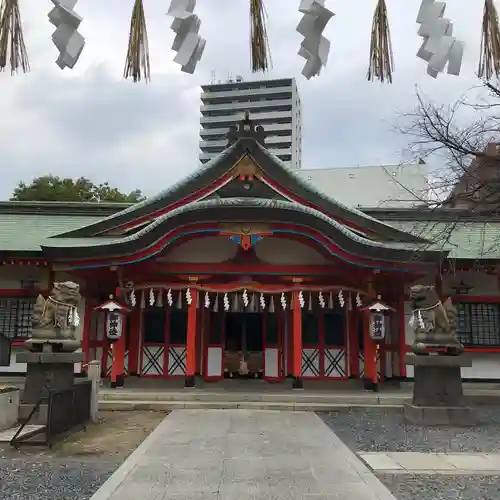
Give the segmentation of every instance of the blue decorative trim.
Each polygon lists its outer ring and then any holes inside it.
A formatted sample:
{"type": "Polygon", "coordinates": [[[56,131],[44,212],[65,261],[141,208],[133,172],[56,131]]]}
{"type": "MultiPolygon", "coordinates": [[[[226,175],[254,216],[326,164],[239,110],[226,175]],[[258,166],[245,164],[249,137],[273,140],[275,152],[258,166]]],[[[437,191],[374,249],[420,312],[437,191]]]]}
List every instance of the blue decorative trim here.
{"type": "MultiPolygon", "coordinates": [[[[174,242],[188,235],[202,233],[220,233],[220,228],[214,228],[212,229],[204,229],[189,231],[172,238],[158,250],[152,254],[138,259],[133,259],[126,262],[121,262],[70,267],[73,269],[86,269],[107,267],[116,266],[120,266],[137,263],[147,260],[162,252],[166,248],[174,242]]],[[[385,267],[379,267],[366,264],[362,264],[352,261],[340,256],[333,252],[323,243],[313,236],[298,231],[288,230],[273,230],[274,233],[292,234],[302,236],[312,240],[327,250],[332,255],[344,262],[359,267],[382,270],[385,271],[393,271],[407,273],[412,272],[411,270],[385,267]]],[[[235,235],[230,238],[241,238],[235,235]]],[[[256,236],[258,239],[263,237],[256,236]]],[[[220,273],[224,275],[229,273],[220,273]]]]}

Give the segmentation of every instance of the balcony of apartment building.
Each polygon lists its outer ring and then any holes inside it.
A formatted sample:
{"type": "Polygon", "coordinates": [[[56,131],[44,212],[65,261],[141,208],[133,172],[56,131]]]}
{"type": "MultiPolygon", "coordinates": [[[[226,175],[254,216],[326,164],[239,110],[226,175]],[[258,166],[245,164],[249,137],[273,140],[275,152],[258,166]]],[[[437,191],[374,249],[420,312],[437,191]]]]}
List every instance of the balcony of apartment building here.
{"type": "MultiPolygon", "coordinates": [[[[254,113],[250,113],[250,118],[261,125],[265,125],[266,122],[272,122],[276,124],[292,124],[292,115],[291,111],[273,111],[275,112],[254,113]]],[[[228,127],[242,120],[242,113],[235,114],[231,113],[230,115],[214,116],[202,116],[199,123],[204,127],[209,126],[224,127],[228,127]]]]}
{"type": "Polygon", "coordinates": [[[293,106],[293,101],[290,99],[264,99],[266,100],[248,101],[239,101],[228,103],[207,104],[200,107],[200,110],[203,116],[217,116],[223,114],[225,111],[232,112],[239,110],[243,113],[246,110],[253,111],[251,110],[256,110],[268,112],[272,112],[276,111],[281,112],[291,111],[293,106]]]}
{"type": "Polygon", "coordinates": [[[227,103],[245,101],[249,102],[262,100],[264,96],[274,99],[292,99],[293,95],[291,88],[287,87],[288,88],[273,88],[269,89],[265,88],[252,89],[248,90],[236,90],[212,92],[203,92],[201,95],[201,101],[206,104],[210,104],[227,103]]]}
{"type": "MultiPolygon", "coordinates": [[[[199,142],[199,147],[201,151],[208,153],[221,153],[227,146],[229,140],[223,136],[214,140],[203,140],[199,142]]],[[[270,149],[289,149],[292,143],[291,133],[283,136],[270,136],[266,137],[266,146],[270,149]]]]}

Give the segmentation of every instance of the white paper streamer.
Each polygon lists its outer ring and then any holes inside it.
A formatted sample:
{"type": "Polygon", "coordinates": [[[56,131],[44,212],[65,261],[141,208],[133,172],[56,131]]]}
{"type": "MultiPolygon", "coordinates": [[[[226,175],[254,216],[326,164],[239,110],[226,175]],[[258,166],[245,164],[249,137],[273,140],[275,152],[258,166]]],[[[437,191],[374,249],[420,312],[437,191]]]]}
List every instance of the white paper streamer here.
{"type": "Polygon", "coordinates": [[[193,13],[196,6],[196,0],[172,0],[167,14],[175,19],[170,27],[176,34],[172,47],[173,51],[178,52],[173,61],[180,64],[182,72],[193,74],[203,54],[206,42],[198,33],[201,25],[200,19],[193,13]]]}
{"type": "Polygon", "coordinates": [[[149,294],[149,304],[152,308],[154,306],[155,302],[155,296],[154,291],[151,287],[149,294]]]}
{"type": "Polygon", "coordinates": [[[417,19],[417,23],[421,25],[417,34],[423,38],[422,45],[417,53],[417,57],[428,63],[427,68],[427,72],[432,78],[437,78],[438,74],[444,72],[447,65],[447,73],[457,76],[460,74],[464,49],[464,43],[453,37],[453,23],[448,19],[443,17],[446,7],[446,2],[435,2],[435,0],[422,0],[417,19]]]}
{"type": "Polygon", "coordinates": [[[77,63],[85,45],[85,38],[77,31],[83,19],[73,10],[78,0],[51,0],[54,5],[54,7],[48,15],[49,21],[57,28],[52,36],[52,40],[59,52],[59,56],[55,63],[62,69],[67,67],[72,69],[77,63]]]}
{"type": "Polygon", "coordinates": [[[305,37],[301,44],[298,55],[306,59],[306,63],[301,73],[308,79],[320,74],[322,67],[326,66],[330,49],[330,42],[327,38],[323,36],[323,32],[330,19],[334,16],[333,12],[328,9],[324,6],[326,0],[301,0],[299,7],[299,11],[303,16],[297,26],[296,31],[305,37]]]}

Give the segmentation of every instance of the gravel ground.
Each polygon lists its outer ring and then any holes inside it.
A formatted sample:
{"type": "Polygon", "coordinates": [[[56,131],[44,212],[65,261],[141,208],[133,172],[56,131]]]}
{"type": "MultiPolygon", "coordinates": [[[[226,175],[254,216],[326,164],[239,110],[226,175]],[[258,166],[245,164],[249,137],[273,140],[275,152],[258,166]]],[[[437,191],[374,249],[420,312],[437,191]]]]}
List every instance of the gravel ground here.
{"type": "Polygon", "coordinates": [[[18,451],[6,444],[0,444],[0,500],[88,500],[128,456],[165,417],[166,413],[158,412],[101,412],[99,423],[89,425],[86,430],[78,432],[52,448],[23,446],[18,451]]]}
{"type": "Polygon", "coordinates": [[[407,451],[420,452],[452,452],[500,453],[500,409],[496,407],[481,407],[476,409],[481,423],[473,427],[425,427],[405,424],[401,409],[352,409],[345,411],[319,414],[327,424],[349,448],[355,452],[366,451],[391,452],[407,451]]]}
{"type": "Polygon", "coordinates": [[[391,491],[398,500],[413,500],[418,497],[421,500],[498,500],[500,497],[500,476],[465,476],[435,475],[389,474],[377,474],[377,476],[391,491]]]}
{"type": "Polygon", "coordinates": [[[0,459],[0,499],[5,500],[88,500],[107,479],[121,463],[121,461],[98,460],[94,457],[83,459],[61,458],[54,458],[46,456],[31,456],[20,459],[0,459]]]}

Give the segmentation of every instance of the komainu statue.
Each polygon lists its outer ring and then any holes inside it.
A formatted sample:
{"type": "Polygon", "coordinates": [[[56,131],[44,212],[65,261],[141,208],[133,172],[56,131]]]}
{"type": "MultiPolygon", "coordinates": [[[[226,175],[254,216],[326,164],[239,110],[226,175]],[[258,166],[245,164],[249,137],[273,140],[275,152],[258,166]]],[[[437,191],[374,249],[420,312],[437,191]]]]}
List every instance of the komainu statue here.
{"type": "Polygon", "coordinates": [[[449,297],[443,304],[439,298],[434,286],[419,285],[415,285],[410,288],[410,298],[412,310],[412,316],[410,323],[414,330],[414,342],[412,346],[412,351],[416,354],[426,354],[426,348],[444,348],[447,355],[458,355],[462,353],[464,348],[457,338],[456,333],[456,326],[457,312],[449,297]]]}
{"type": "MultiPolygon", "coordinates": [[[[63,345],[74,346],[77,342],[75,336],[75,330],[79,323],[79,319],[77,308],[81,298],[79,285],[71,281],[55,283],[47,299],[39,295],[35,304],[32,316],[32,330],[31,339],[27,342],[32,346],[43,342],[60,343],[63,345]]],[[[61,350],[73,350],[72,348],[66,349],[61,350]]]]}

